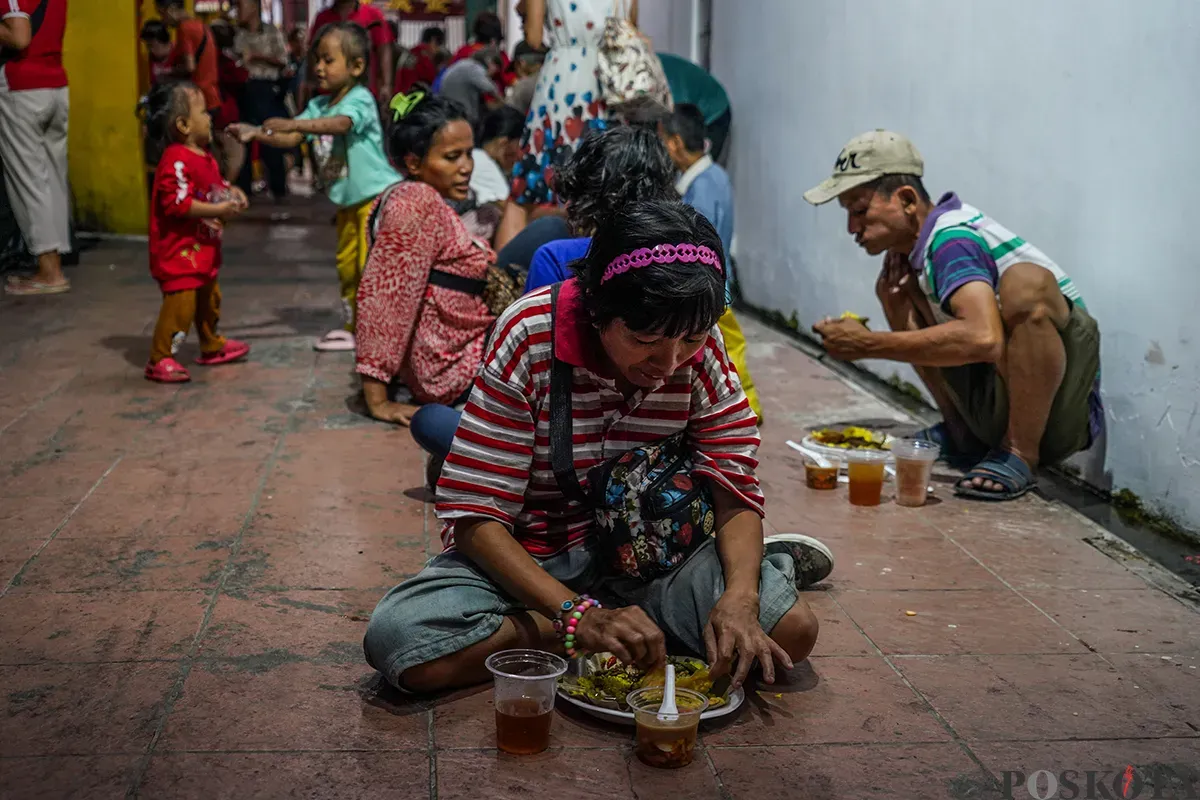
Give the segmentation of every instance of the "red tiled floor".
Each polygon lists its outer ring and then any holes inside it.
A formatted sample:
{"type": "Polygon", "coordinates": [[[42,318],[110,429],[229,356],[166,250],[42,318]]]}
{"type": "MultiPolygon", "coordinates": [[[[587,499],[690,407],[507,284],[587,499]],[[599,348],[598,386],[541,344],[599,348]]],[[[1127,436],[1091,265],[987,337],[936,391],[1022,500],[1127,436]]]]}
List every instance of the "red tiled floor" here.
{"type": "Polygon", "coordinates": [[[429,756],[423,752],[282,753],[166,754],[155,757],[140,789],[141,797],[207,800],[214,798],[253,798],[265,800],[302,797],[323,798],[409,798],[429,796],[429,756]]]}
{"type": "Polygon", "coordinates": [[[117,538],[55,538],[22,575],[20,588],[57,591],[111,590],[122,591],[204,589],[214,586],[229,552],[220,542],[212,542],[203,535],[186,537],[148,538],[136,535],[117,538]]]}
{"type": "Polygon", "coordinates": [[[372,591],[291,591],[283,593],[267,593],[255,592],[239,597],[223,595],[219,598],[198,654],[201,659],[247,656],[268,651],[286,651],[304,658],[327,659],[338,657],[357,662],[361,659],[361,643],[369,616],[379,598],[379,592],[372,591]]]}
{"type": "Polygon", "coordinates": [[[7,758],[0,762],[0,796],[13,799],[34,798],[38,800],[77,800],[81,798],[119,798],[124,797],[141,754],[107,756],[54,756],[7,758]]]}
{"type": "Polygon", "coordinates": [[[712,746],[751,745],[793,745],[823,743],[919,742],[946,741],[951,736],[928,711],[923,701],[909,689],[883,659],[875,657],[821,657],[812,659],[792,672],[789,684],[762,686],[748,696],[746,707],[736,714],[733,722],[714,726],[704,737],[705,743],[712,746]]]}
{"type": "Polygon", "coordinates": [[[1135,686],[1147,691],[1159,700],[1182,714],[1193,730],[1200,731],[1200,655],[1131,655],[1107,655],[1108,660],[1124,675],[1133,680],[1135,686]]]}
{"type": "Polygon", "coordinates": [[[515,757],[493,751],[473,752],[439,751],[437,758],[438,800],[474,800],[484,794],[491,800],[526,800],[539,797],[561,797],[565,791],[574,796],[624,800],[660,796],[658,792],[666,792],[665,796],[718,800],[721,796],[714,778],[704,762],[697,761],[685,768],[670,772],[669,777],[639,765],[627,749],[551,750],[535,756],[515,757]]]}
{"type": "Polygon", "coordinates": [[[181,388],[148,384],[140,374],[161,295],[146,276],[145,246],[102,243],[72,275],[74,292],[51,300],[0,300],[0,582],[29,567],[0,600],[0,662],[0,701],[0,796],[135,796],[536,798],[567,793],[599,798],[990,797],[962,736],[993,772],[1039,765],[1182,759],[1199,736],[1194,615],[1087,543],[1098,531],[1065,507],[1031,496],[1004,505],[960,501],[939,481],[934,502],[921,509],[851,507],[844,488],[822,493],[804,488],[801,463],[785,443],[820,425],[852,419],[912,431],[916,422],[839,377],[748,317],[741,320],[768,417],[760,459],[771,529],[823,536],[836,553],[837,569],[821,589],[804,594],[823,626],[814,657],[774,687],[761,687],[735,719],[704,726],[697,763],[675,772],[651,770],[632,758],[630,729],[600,724],[573,710],[555,714],[553,750],[528,759],[497,755],[488,689],[415,702],[384,686],[362,659],[360,637],[381,593],[440,549],[439,528],[423,488],[425,458],[405,430],[364,416],[351,354],[316,354],[310,341],[338,323],[328,206],[297,206],[300,224],[237,223],[227,231],[224,325],[254,348],[247,363],[194,372],[194,382],[181,388]],[[1083,744],[1013,741],[1098,736],[1131,739],[1083,744]],[[1103,651],[1091,655],[1069,632],[1103,651]]]}
{"type": "Polygon", "coordinates": [[[5,600],[0,620],[0,639],[6,646],[0,654],[0,664],[31,664],[41,662],[105,662],[179,658],[186,652],[198,630],[208,602],[208,593],[196,592],[105,592],[71,593],[19,592],[5,600]]]}
{"type": "Polygon", "coordinates": [[[1007,591],[937,591],[916,590],[907,592],[859,591],[836,592],[837,601],[885,654],[1060,653],[1084,652],[1084,648],[1071,635],[1017,595],[1007,591]]]}
{"type": "Polygon", "coordinates": [[[1078,655],[1035,655],[908,657],[895,659],[901,672],[959,734],[969,741],[1064,738],[1135,738],[1196,735],[1183,716],[1095,654],[1078,655]]]}
{"type": "Polygon", "coordinates": [[[163,750],[225,751],[260,750],[383,750],[426,747],[428,739],[427,712],[414,706],[397,713],[362,702],[362,685],[372,676],[370,668],[361,663],[305,663],[303,657],[286,650],[266,650],[213,664],[199,663],[188,676],[183,692],[168,721],[160,746],[163,750]]]}
{"type": "Polygon", "coordinates": [[[1000,794],[990,784],[988,776],[956,743],[908,745],[864,745],[787,747],[713,748],[710,753],[726,791],[733,797],[761,800],[792,800],[796,798],[842,798],[891,800],[895,798],[919,798],[999,800],[1000,794]]]}
{"type": "Polygon", "coordinates": [[[1093,648],[1102,653],[1200,653],[1200,635],[1195,612],[1156,589],[1116,590],[1030,590],[1023,592],[1028,599],[1093,648]]]}
{"type": "Polygon", "coordinates": [[[55,665],[0,667],[0,686],[4,686],[3,710],[0,714],[0,738],[5,756],[62,754],[139,753],[149,744],[162,710],[162,704],[178,673],[177,665],[168,663],[145,664],[55,665]]]}

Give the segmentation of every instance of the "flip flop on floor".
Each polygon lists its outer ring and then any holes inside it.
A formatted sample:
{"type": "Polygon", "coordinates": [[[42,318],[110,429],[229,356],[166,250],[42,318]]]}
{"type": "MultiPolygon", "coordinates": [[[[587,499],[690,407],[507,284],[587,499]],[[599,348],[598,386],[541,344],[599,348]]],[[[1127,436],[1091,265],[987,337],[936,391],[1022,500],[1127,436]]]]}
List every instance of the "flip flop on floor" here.
{"type": "Polygon", "coordinates": [[[328,333],[314,344],[314,349],[323,352],[342,352],[355,350],[356,344],[354,334],[342,329],[335,329],[328,333]]]}
{"type": "Polygon", "coordinates": [[[1009,501],[1020,497],[1036,486],[1036,478],[1026,463],[1013,453],[1000,450],[993,450],[981,461],[965,474],[963,478],[955,485],[955,495],[988,501],[1009,501]],[[999,484],[1003,487],[1002,491],[987,490],[969,485],[969,481],[976,478],[986,480],[999,484]]]}
{"type": "Polygon", "coordinates": [[[18,277],[9,279],[6,283],[4,289],[5,293],[15,296],[53,295],[69,292],[71,288],[70,281],[65,281],[60,284],[50,284],[30,278],[18,277]]]}

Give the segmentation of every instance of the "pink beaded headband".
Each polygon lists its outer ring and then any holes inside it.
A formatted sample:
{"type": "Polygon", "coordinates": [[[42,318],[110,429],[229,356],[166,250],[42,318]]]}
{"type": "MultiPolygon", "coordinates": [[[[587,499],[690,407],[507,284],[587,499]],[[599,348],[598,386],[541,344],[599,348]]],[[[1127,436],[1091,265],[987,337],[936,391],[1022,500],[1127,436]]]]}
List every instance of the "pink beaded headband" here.
{"type": "Polygon", "coordinates": [[[723,266],[720,258],[713,250],[705,246],[682,243],[677,245],[661,244],[651,248],[641,248],[620,256],[613,260],[606,269],[600,281],[601,285],[617,276],[634,269],[642,268],[654,264],[664,264],[680,262],[689,263],[699,262],[713,267],[719,274],[723,274],[723,266]]]}

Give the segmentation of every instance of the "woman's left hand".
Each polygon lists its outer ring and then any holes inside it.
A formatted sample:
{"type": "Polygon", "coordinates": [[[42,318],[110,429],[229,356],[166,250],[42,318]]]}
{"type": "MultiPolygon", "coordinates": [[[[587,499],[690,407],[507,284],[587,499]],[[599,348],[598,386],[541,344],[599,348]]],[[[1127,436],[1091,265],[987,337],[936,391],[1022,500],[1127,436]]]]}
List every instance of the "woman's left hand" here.
{"type": "Polygon", "coordinates": [[[418,407],[411,405],[388,401],[371,408],[371,415],[377,420],[394,423],[407,428],[418,407]]]}
{"type": "Polygon", "coordinates": [[[757,595],[741,595],[725,592],[713,609],[704,632],[704,636],[711,676],[719,677],[729,671],[736,653],[737,665],[730,688],[736,688],[742,685],[755,659],[759,660],[765,682],[769,684],[774,682],[776,660],[788,670],[794,666],[785,650],[768,636],[759,623],[759,604],[757,595]]]}

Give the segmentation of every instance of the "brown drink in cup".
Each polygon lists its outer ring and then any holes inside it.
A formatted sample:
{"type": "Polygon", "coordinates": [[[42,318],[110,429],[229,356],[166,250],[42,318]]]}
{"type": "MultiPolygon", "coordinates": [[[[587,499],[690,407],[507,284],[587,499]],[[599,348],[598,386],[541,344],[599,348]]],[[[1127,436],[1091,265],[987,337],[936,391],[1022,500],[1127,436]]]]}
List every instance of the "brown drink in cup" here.
{"type": "Polygon", "coordinates": [[[902,506],[917,507],[925,505],[933,464],[939,456],[940,448],[935,443],[916,440],[903,440],[893,444],[892,451],[895,456],[896,480],[896,503],[902,506]]]}

